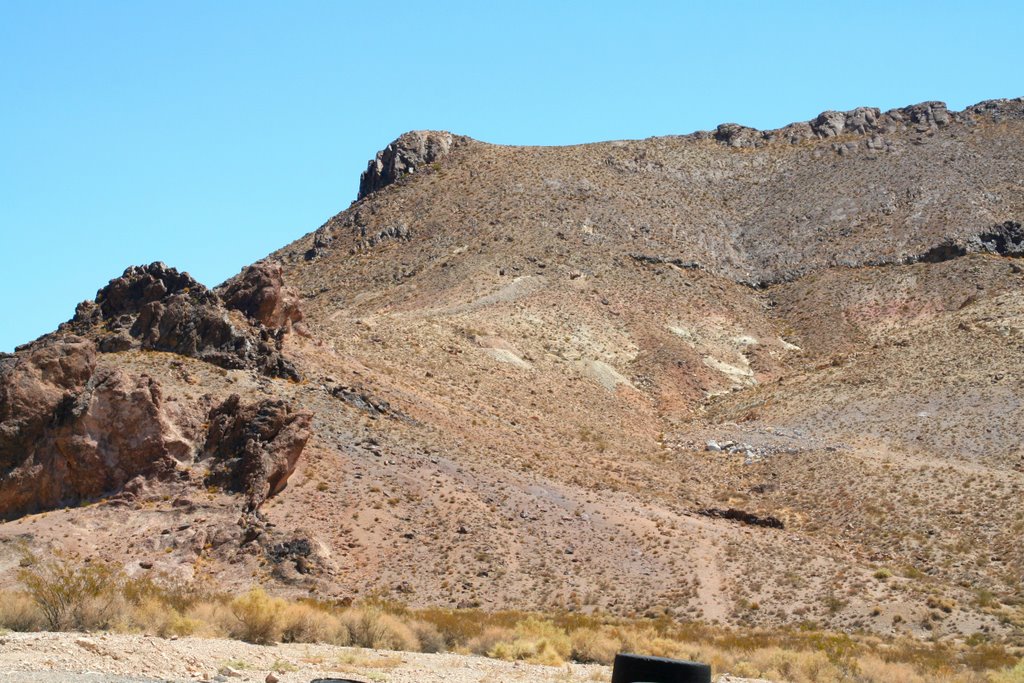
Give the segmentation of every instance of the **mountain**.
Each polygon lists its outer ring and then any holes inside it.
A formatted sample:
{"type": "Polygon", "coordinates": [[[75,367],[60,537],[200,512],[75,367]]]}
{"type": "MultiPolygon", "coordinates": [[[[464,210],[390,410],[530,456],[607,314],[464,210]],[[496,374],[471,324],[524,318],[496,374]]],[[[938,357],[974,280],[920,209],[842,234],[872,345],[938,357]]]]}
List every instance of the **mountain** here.
{"type": "Polygon", "coordinates": [[[1024,99],[987,101],[956,113],[935,101],[886,112],[864,107],[765,132],[731,124],[689,135],[560,147],[502,147],[439,131],[408,132],[379,153],[360,180],[358,200],[319,228],[211,290],[162,263],[130,268],[78,308],[72,320],[0,362],[0,540],[127,562],[135,572],[158,570],[236,590],[258,581],[281,592],[347,599],[384,594],[415,605],[580,609],[768,626],[810,623],[836,629],[954,636],[978,631],[1024,643],[1024,451],[1020,445],[1024,336],[1024,99]]]}

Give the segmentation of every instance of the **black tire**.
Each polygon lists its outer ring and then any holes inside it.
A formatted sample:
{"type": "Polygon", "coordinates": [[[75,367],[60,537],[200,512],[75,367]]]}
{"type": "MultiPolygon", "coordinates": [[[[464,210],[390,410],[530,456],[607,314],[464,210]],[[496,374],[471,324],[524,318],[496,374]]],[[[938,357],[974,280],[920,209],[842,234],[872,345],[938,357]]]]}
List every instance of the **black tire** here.
{"type": "Polygon", "coordinates": [[[320,678],[316,679],[312,679],[311,683],[364,683],[363,681],[359,681],[352,679],[326,678],[320,678]]]}
{"type": "Polygon", "coordinates": [[[615,659],[611,683],[711,683],[711,669],[709,665],[700,663],[656,657],[643,656],[630,654],[618,654],[615,659]]]}

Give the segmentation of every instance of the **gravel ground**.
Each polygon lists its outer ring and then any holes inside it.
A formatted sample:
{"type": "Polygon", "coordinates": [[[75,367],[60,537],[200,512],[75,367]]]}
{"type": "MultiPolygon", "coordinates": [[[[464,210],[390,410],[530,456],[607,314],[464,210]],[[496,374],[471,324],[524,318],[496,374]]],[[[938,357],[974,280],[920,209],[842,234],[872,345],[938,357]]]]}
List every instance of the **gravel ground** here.
{"type": "MultiPolygon", "coordinates": [[[[140,635],[53,633],[12,633],[0,637],[0,683],[55,683],[69,681],[76,683],[150,683],[154,681],[176,681],[265,682],[271,673],[282,683],[307,683],[317,677],[350,678],[368,683],[461,683],[610,681],[610,668],[605,666],[570,664],[559,668],[500,661],[474,656],[379,651],[323,645],[293,644],[258,646],[230,640],[186,638],[172,640],[140,635]]],[[[722,675],[718,683],[755,683],[722,675]]]]}

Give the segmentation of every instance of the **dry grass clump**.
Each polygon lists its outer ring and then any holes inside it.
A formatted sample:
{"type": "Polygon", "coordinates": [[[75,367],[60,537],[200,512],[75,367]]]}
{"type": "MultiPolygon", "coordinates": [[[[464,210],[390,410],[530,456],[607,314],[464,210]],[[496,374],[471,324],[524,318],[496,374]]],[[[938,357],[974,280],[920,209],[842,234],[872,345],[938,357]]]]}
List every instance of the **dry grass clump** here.
{"type": "Polygon", "coordinates": [[[1024,658],[1013,667],[1005,669],[1001,671],[991,674],[990,683],[1024,683],[1024,658]]]}
{"type": "Polygon", "coordinates": [[[27,593],[5,591],[0,593],[0,626],[15,631],[36,631],[42,629],[44,625],[44,620],[36,604],[27,593]]]}
{"type": "Polygon", "coordinates": [[[615,655],[623,649],[623,644],[621,640],[603,629],[585,627],[573,631],[570,636],[572,660],[582,663],[590,663],[609,664],[613,662],[615,655]]]}
{"type": "Polygon", "coordinates": [[[154,597],[147,597],[134,606],[128,619],[129,623],[148,633],[152,633],[160,637],[183,636],[190,636],[200,632],[204,624],[202,620],[187,616],[154,597]]]}
{"type": "Polygon", "coordinates": [[[280,640],[282,631],[282,621],[281,616],[287,604],[283,599],[269,597],[262,588],[255,588],[231,601],[230,608],[236,622],[230,633],[232,637],[251,643],[262,644],[270,644],[280,640]]]}
{"type": "Polygon", "coordinates": [[[350,608],[341,614],[341,622],[347,629],[351,644],[362,647],[377,649],[419,651],[420,646],[419,640],[413,629],[396,615],[391,614],[376,606],[350,608]]]}
{"type": "Polygon", "coordinates": [[[293,603],[286,605],[280,616],[281,620],[281,642],[312,643],[327,643],[339,645],[350,645],[350,635],[348,630],[337,616],[317,606],[306,603],[293,603]]]}
{"type": "Polygon", "coordinates": [[[496,641],[487,653],[490,657],[507,660],[517,660],[553,666],[561,665],[570,656],[572,649],[570,636],[552,622],[530,617],[515,626],[506,636],[496,641]]]}

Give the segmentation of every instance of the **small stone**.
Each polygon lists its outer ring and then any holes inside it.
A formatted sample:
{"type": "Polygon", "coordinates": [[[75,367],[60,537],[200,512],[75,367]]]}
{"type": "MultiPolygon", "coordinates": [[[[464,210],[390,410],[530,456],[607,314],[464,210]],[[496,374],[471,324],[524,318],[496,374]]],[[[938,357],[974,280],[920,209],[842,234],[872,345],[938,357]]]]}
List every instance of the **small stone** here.
{"type": "Polygon", "coordinates": [[[717,441],[713,440],[709,440],[706,445],[706,451],[718,452],[722,450],[721,444],[720,446],[717,441]]]}
{"type": "Polygon", "coordinates": [[[267,675],[265,679],[265,683],[279,683],[279,678],[272,672],[267,675]]]}

